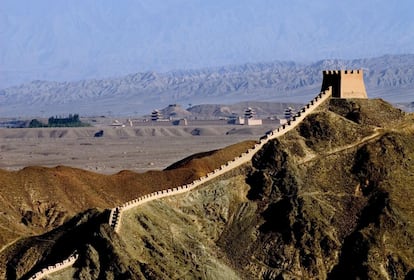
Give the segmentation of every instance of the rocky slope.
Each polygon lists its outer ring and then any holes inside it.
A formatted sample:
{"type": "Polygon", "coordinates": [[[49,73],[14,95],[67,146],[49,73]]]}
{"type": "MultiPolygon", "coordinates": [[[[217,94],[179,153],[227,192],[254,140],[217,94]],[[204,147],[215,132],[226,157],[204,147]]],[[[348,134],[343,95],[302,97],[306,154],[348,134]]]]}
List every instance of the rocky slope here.
{"type": "MultiPolygon", "coordinates": [[[[72,277],[86,279],[338,279],[412,279],[414,271],[413,187],[412,183],[414,147],[411,140],[414,132],[412,115],[406,115],[381,100],[332,100],[302,122],[297,129],[276,140],[270,142],[253,158],[252,162],[219,178],[192,192],[151,202],[125,213],[119,235],[115,234],[106,223],[108,211],[90,210],[81,214],[54,230],[39,237],[22,240],[7,248],[1,254],[1,275],[9,279],[24,277],[47,265],[61,260],[75,250],[81,255],[73,268],[54,274],[52,278],[61,279],[72,277]]],[[[199,165],[203,166],[203,157],[198,157],[199,165]]],[[[189,164],[185,159],[180,165],[189,164]]]]}

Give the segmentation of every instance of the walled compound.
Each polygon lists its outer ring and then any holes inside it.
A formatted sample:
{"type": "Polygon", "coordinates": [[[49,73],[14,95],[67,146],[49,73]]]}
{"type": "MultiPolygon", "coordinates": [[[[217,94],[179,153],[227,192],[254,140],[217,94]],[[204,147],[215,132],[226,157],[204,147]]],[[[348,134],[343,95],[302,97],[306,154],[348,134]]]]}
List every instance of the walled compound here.
{"type": "MultiPolygon", "coordinates": [[[[363,74],[362,70],[344,70],[338,71],[323,71],[323,80],[321,92],[298,112],[285,124],[267,134],[260,139],[253,148],[249,149],[244,153],[204,176],[188,184],[164,190],[151,193],[126,202],[120,206],[111,209],[109,220],[109,225],[113,228],[115,232],[119,233],[121,224],[122,212],[126,211],[133,208],[150,201],[187,192],[207,182],[224,174],[229,171],[242,165],[252,160],[253,156],[266,144],[271,140],[278,138],[294,128],[320,105],[331,97],[338,98],[367,98],[365,87],[363,80],[363,74]]],[[[28,279],[33,280],[41,279],[47,275],[70,266],[76,261],[79,255],[75,253],[61,262],[43,269],[28,279]]]]}

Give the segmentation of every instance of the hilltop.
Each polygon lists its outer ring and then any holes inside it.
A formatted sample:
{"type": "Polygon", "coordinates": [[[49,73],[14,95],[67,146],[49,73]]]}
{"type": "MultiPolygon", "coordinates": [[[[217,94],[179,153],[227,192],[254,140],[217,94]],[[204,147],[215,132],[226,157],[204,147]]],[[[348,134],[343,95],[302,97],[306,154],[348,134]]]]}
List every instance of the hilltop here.
{"type": "MultiPolygon", "coordinates": [[[[298,127],[280,138],[269,142],[256,154],[251,162],[189,193],[150,202],[126,212],[119,235],[106,224],[109,212],[98,209],[85,211],[61,226],[41,236],[18,241],[1,252],[2,274],[10,278],[29,275],[41,267],[61,260],[76,249],[81,256],[74,267],[57,273],[56,277],[66,278],[73,274],[82,279],[114,278],[168,279],[183,278],[220,279],[287,279],[298,278],[341,279],[367,278],[372,279],[409,279],[414,274],[414,230],[412,216],[414,209],[411,202],[414,197],[411,176],[414,172],[413,115],[406,114],[379,99],[366,100],[331,100],[305,119],[298,127]]],[[[202,174],[226,158],[233,156],[253,143],[246,142],[218,151],[201,154],[185,159],[151,179],[151,184],[161,187],[164,174],[183,180],[183,170],[188,170],[190,174],[202,174]]],[[[128,172],[117,174],[121,186],[136,176],[128,172]]]]}

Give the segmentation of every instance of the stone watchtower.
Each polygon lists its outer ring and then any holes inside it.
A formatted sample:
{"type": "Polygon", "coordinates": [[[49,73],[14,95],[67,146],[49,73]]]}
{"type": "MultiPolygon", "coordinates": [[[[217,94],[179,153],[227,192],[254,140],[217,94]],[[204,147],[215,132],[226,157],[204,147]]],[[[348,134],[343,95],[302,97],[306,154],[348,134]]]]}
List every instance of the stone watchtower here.
{"type": "Polygon", "coordinates": [[[367,98],[367,95],[364,83],[363,76],[363,69],[358,70],[331,70],[323,71],[323,79],[321,91],[327,90],[329,86],[332,86],[332,98],[367,98]]]}

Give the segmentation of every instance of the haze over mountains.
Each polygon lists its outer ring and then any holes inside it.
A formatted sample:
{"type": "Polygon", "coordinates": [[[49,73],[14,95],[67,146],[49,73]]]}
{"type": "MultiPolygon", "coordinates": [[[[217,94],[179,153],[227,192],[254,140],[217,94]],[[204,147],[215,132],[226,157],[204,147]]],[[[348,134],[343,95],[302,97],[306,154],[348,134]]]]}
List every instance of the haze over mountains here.
{"type": "Polygon", "coordinates": [[[344,2],[321,0],[314,1],[260,0],[199,1],[187,0],[164,1],[160,0],[88,1],[73,0],[69,3],[49,0],[30,1],[2,0],[0,8],[0,116],[46,116],[76,112],[84,115],[105,114],[121,115],[145,114],[155,108],[163,108],[169,104],[232,103],[246,100],[307,102],[318,91],[322,77],[321,71],[325,69],[365,68],[368,93],[371,97],[380,96],[391,102],[411,102],[413,57],[414,49],[414,19],[411,12],[414,8],[412,1],[405,0],[396,2],[367,0],[363,2],[353,0],[344,2]]]}
{"type": "Polygon", "coordinates": [[[0,90],[0,116],[5,117],[34,116],[47,116],[59,114],[79,113],[83,115],[141,115],[150,113],[153,108],[163,108],[171,104],[181,104],[185,107],[205,103],[213,104],[234,103],[249,100],[305,103],[313,97],[320,89],[322,78],[322,71],[326,69],[351,69],[364,68],[365,82],[369,97],[380,97],[394,103],[409,103],[414,101],[414,55],[389,55],[369,59],[347,60],[323,60],[308,64],[289,62],[277,62],[248,64],[217,68],[208,68],[199,70],[173,71],[164,73],[150,72],[132,74],[120,78],[85,80],[74,82],[57,82],[37,81],[0,90]]]}

